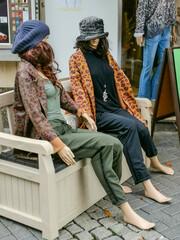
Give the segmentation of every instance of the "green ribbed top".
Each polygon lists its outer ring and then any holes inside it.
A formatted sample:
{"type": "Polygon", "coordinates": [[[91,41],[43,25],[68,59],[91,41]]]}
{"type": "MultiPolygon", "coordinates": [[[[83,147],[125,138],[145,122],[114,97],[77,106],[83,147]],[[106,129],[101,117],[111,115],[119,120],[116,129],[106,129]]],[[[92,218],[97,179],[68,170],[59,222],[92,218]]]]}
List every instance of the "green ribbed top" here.
{"type": "Polygon", "coordinates": [[[47,118],[48,120],[52,120],[59,119],[66,122],[64,116],[61,111],[60,98],[60,89],[53,85],[54,84],[50,81],[48,81],[44,86],[46,95],[47,97],[47,118]]]}

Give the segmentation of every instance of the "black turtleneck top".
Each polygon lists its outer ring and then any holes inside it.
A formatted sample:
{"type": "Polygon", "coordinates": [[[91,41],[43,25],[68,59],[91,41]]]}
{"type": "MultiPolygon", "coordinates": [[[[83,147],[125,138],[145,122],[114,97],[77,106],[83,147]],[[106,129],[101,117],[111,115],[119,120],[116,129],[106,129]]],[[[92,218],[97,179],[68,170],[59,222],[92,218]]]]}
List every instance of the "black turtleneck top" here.
{"type": "Polygon", "coordinates": [[[95,50],[92,49],[83,53],[89,68],[91,76],[93,82],[95,98],[96,110],[97,114],[99,112],[109,112],[111,113],[117,111],[121,106],[119,102],[115,85],[114,76],[114,72],[112,68],[110,66],[107,57],[102,57],[97,54],[95,50]]]}

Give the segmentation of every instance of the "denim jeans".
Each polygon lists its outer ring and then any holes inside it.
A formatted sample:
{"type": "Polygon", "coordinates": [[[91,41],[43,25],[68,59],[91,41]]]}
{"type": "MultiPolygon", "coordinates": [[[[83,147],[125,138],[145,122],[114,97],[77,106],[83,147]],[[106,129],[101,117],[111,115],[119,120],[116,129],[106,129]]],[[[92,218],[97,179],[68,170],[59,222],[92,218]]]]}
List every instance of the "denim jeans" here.
{"type": "Polygon", "coordinates": [[[156,36],[152,38],[148,38],[147,37],[145,46],[143,48],[143,65],[140,77],[138,98],[139,97],[145,97],[151,100],[155,100],[158,86],[161,68],[162,63],[163,59],[164,49],[170,47],[170,26],[163,31],[163,32],[156,36]],[[158,61],[158,65],[154,73],[152,75],[152,70],[156,54],[157,52],[158,61]]]}

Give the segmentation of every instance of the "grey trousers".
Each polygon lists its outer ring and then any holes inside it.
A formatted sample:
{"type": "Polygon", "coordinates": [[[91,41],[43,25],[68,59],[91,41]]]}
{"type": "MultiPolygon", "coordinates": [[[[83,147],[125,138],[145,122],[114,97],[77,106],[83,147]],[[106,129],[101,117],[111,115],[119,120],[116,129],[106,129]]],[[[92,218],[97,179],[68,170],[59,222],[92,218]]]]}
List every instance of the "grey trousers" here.
{"type": "Polygon", "coordinates": [[[119,140],[111,136],[101,133],[91,131],[82,129],[72,129],[71,126],[60,120],[50,120],[49,122],[56,133],[65,144],[71,149],[75,156],[75,158],[92,158],[92,165],[95,172],[100,182],[104,188],[112,203],[118,206],[123,203],[128,201],[120,185],[120,181],[122,173],[122,155],[123,149],[122,145],[119,140]]]}

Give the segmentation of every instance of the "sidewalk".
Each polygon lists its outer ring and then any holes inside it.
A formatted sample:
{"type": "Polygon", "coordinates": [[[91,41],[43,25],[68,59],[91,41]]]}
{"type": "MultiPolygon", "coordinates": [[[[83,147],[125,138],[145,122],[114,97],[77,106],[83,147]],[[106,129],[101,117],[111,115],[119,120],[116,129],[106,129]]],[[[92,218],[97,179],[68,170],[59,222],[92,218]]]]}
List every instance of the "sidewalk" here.
{"type": "MultiPolygon", "coordinates": [[[[59,231],[59,240],[66,240],[74,239],[85,240],[102,240],[100,239],[116,240],[180,240],[180,146],[177,132],[172,132],[158,131],[154,133],[154,140],[159,152],[158,156],[160,161],[165,164],[169,161],[175,171],[175,176],[167,176],[159,173],[152,169],[148,169],[152,178],[151,179],[156,188],[166,195],[173,198],[172,202],[167,204],[159,204],[154,201],[144,197],[142,184],[134,185],[132,177],[122,185],[128,185],[133,189],[133,193],[127,195],[131,206],[141,216],[148,220],[156,223],[154,230],[145,231],[141,231],[135,227],[123,223],[121,211],[116,207],[111,204],[107,197],[101,200],[69,224],[59,231]],[[108,210],[105,214],[104,210],[108,210]]],[[[43,240],[41,232],[4,218],[0,216],[0,240],[43,240]]]]}

